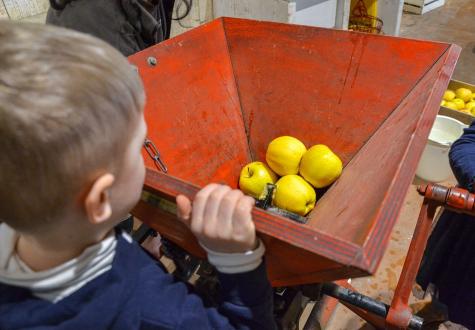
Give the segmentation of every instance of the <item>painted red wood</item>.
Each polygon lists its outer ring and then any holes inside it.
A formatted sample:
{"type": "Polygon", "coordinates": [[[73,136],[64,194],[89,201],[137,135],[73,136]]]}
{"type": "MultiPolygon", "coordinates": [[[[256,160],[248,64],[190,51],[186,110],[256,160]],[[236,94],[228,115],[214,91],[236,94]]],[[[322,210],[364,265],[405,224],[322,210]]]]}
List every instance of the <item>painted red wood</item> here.
{"type": "Polygon", "coordinates": [[[327,144],[341,157],[345,164],[350,160],[413,88],[415,83],[424,76],[434,63],[447,49],[450,45],[439,43],[430,43],[413,40],[385,37],[375,35],[284,24],[257,24],[251,21],[235,20],[225,20],[223,23],[247,131],[251,142],[251,152],[254,158],[264,159],[268,143],[278,135],[293,135],[309,146],[319,143],[327,144]]]}
{"type": "MultiPolygon", "coordinates": [[[[224,34],[221,24],[210,24],[152,48],[131,57],[131,61],[137,65],[145,87],[147,99],[145,115],[148,127],[149,135],[160,151],[163,161],[167,164],[170,174],[197,185],[205,185],[209,180],[225,182],[235,187],[237,186],[237,176],[242,166],[250,161],[246,137],[241,114],[239,110],[239,98],[235,86],[224,34]],[[151,55],[157,59],[157,65],[149,66],[146,61],[151,55]]],[[[149,156],[145,157],[147,167],[156,169],[149,156]]]]}
{"type": "MultiPolygon", "coordinates": [[[[309,27],[226,18],[212,22],[132,56],[129,60],[138,67],[147,92],[146,118],[150,137],[157,146],[170,170],[168,174],[160,173],[145,153],[147,173],[145,189],[171,200],[180,193],[192,198],[199,188],[209,182],[224,182],[236,188],[241,167],[251,160],[263,160],[267,144],[275,137],[286,134],[298,137],[309,146],[319,143],[327,144],[344,160],[345,167],[342,177],[324,193],[305,226],[255,208],[253,215],[257,230],[266,243],[269,275],[274,285],[285,285],[326,281],[366,275],[374,272],[384,252],[391,231],[411,182],[441,98],[461,49],[447,44],[309,27]],[[158,63],[151,66],[146,59],[152,55],[158,63]]],[[[135,212],[141,219],[193,253],[202,253],[190,233],[170,216],[141,203],[135,212]]]]}

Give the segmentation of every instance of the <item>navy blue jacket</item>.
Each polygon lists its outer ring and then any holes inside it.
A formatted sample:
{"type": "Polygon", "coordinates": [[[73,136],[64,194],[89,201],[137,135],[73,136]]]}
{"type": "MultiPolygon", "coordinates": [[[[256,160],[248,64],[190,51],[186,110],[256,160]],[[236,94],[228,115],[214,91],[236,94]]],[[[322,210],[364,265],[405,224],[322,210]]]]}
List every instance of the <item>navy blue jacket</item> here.
{"type": "MultiPolygon", "coordinates": [[[[447,306],[449,319],[454,322],[461,324],[470,329],[475,329],[475,218],[468,215],[455,213],[450,211],[444,211],[437,223],[429,239],[417,278],[417,282],[425,289],[429,283],[436,284],[439,300],[447,306]]],[[[450,164],[460,186],[474,193],[475,167],[475,123],[474,122],[452,146],[449,155],[450,164]]]]}
{"type": "Polygon", "coordinates": [[[0,330],[27,329],[154,329],[274,329],[272,295],[272,291],[267,277],[264,262],[256,270],[239,274],[220,274],[220,278],[222,301],[218,308],[205,307],[199,296],[190,292],[189,287],[184,283],[175,281],[171,275],[167,274],[162,265],[146,254],[135,242],[130,244],[121,235],[117,235],[118,241],[116,253],[111,270],[92,280],[79,290],[55,304],[35,297],[26,289],[0,284],[0,330]]]}

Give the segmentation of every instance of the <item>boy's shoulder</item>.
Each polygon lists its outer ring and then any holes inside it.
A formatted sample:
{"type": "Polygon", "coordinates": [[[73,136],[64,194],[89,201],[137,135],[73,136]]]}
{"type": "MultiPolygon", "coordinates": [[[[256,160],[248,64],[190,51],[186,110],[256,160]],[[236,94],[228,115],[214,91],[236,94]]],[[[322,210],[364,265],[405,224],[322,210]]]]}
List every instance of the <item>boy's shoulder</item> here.
{"type": "Polygon", "coordinates": [[[0,283],[0,329],[9,328],[23,328],[32,326],[60,324],[67,328],[108,328],[121,329],[140,328],[147,325],[157,328],[175,328],[180,321],[182,300],[188,290],[187,286],[183,283],[175,281],[172,276],[167,273],[161,264],[146,253],[127,234],[117,233],[117,249],[111,270],[91,281],[73,294],[54,304],[50,302],[33,297],[28,291],[22,288],[6,285],[0,283]]]}

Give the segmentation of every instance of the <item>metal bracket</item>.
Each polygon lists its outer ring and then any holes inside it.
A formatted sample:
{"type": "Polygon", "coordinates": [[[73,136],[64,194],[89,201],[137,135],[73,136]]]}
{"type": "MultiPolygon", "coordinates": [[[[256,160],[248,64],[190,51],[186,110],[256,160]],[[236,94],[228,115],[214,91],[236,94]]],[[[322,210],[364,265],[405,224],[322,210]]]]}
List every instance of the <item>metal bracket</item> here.
{"type": "Polygon", "coordinates": [[[158,196],[154,194],[144,191],[142,194],[141,200],[146,203],[158,208],[161,210],[170,214],[176,215],[177,213],[177,208],[176,203],[175,203],[164,198],[158,196]]]}
{"type": "Polygon", "coordinates": [[[304,224],[306,223],[308,219],[297,214],[292,212],[288,211],[272,206],[272,202],[276,186],[273,184],[268,183],[265,188],[258,200],[257,199],[255,205],[260,208],[287,218],[299,223],[304,224]]]}
{"type": "Polygon", "coordinates": [[[144,142],[144,147],[147,152],[154,162],[157,168],[165,173],[169,172],[167,167],[161,159],[160,154],[158,150],[154,144],[150,139],[146,138],[144,142]]]}
{"type": "Polygon", "coordinates": [[[157,59],[155,57],[151,56],[147,58],[147,63],[149,66],[153,66],[152,67],[157,65],[157,59]]]}

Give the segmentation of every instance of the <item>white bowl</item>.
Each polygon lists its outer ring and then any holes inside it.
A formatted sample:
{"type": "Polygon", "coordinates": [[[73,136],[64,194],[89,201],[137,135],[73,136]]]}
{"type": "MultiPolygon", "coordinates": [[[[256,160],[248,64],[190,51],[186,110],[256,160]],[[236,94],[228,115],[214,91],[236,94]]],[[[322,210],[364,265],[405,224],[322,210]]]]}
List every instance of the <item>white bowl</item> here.
{"type": "Polygon", "coordinates": [[[452,172],[449,163],[448,153],[453,142],[459,138],[463,133],[463,129],[468,126],[457,120],[446,116],[438,115],[431,130],[428,141],[423,153],[416,171],[416,175],[425,181],[434,182],[439,182],[447,180],[451,175],[452,172]]]}

